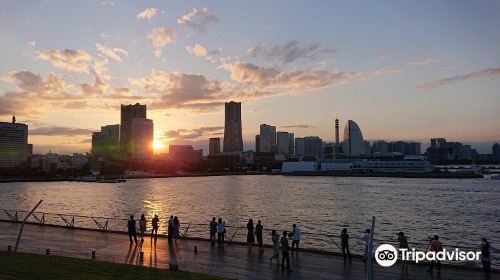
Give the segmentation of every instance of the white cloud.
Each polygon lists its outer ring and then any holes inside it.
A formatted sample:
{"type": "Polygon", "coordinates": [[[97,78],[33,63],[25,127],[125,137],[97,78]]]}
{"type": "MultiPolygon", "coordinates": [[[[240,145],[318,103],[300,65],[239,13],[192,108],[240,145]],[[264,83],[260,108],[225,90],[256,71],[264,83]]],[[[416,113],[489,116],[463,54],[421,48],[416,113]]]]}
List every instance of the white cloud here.
{"type": "Polygon", "coordinates": [[[128,52],[122,49],[118,48],[108,47],[104,45],[97,43],[96,46],[97,50],[102,54],[111,58],[117,61],[122,61],[122,56],[124,57],[128,56],[128,52]]]}
{"type": "Polygon", "coordinates": [[[380,77],[385,76],[393,76],[402,73],[402,71],[398,69],[384,68],[380,69],[379,69],[373,72],[374,76],[380,77]]]}
{"type": "Polygon", "coordinates": [[[137,15],[137,19],[140,20],[146,20],[150,21],[156,14],[158,10],[155,8],[146,8],[146,9],[142,11],[138,14],[137,15]]]}
{"type": "Polygon", "coordinates": [[[173,30],[166,27],[159,27],[154,29],[153,29],[151,35],[150,33],[147,37],[151,42],[152,45],[154,49],[154,53],[156,57],[160,57],[162,54],[162,49],[168,44],[174,41],[175,39],[175,33],[173,30]]]}
{"type": "Polygon", "coordinates": [[[179,25],[193,28],[200,32],[204,32],[206,30],[206,26],[211,23],[218,22],[218,18],[211,14],[210,14],[207,8],[203,8],[202,10],[198,10],[194,7],[190,12],[180,17],[177,21],[179,25]]]}
{"type": "Polygon", "coordinates": [[[76,72],[83,72],[88,73],[89,69],[89,63],[92,59],[92,56],[85,51],[80,49],[74,50],[72,49],[56,50],[50,49],[52,50],[39,51],[36,55],[37,59],[49,61],[53,65],[58,68],[65,70],[76,72]]]}
{"type": "Polygon", "coordinates": [[[195,44],[193,47],[189,46],[186,47],[186,49],[189,53],[194,55],[196,56],[203,57],[207,55],[207,51],[206,48],[199,44],[195,44]]]}
{"type": "Polygon", "coordinates": [[[416,87],[422,89],[432,89],[441,87],[449,84],[467,80],[497,76],[500,77],[500,68],[489,68],[484,70],[467,73],[444,78],[438,80],[421,83],[416,87]]]}
{"type": "Polygon", "coordinates": [[[420,66],[433,64],[437,64],[443,62],[440,59],[431,57],[432,58],[427,58],[423,60],[412,62],[408,63],[408,66],[420,66]]]}

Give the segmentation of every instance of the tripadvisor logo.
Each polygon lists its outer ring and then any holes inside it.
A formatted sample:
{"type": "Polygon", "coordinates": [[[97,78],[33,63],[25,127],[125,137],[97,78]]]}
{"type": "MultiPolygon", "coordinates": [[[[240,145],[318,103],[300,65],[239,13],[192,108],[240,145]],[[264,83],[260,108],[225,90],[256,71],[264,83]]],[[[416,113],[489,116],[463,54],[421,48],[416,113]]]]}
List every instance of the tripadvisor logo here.
{"type": "Polygon", "coordinates": [[[423,261],[433,261],[437,260],[442,261],[479,261],[481,256],[481,251],[462,251],[457,248],[454,250],[448,250],[444,249],[441,251],[436,252],[430,251],[427,252],[423,251],[416,251],[413,247],[411,250],[404,248],[398,250],[393,246],[389,244],[382,244],[375,250],[375,258],[378,264],[385,267],[389,267],[395,264],[398,259],[398,252],[401,256],[401,260],[406,261],[412,261],[416,263],[423,261]]]}

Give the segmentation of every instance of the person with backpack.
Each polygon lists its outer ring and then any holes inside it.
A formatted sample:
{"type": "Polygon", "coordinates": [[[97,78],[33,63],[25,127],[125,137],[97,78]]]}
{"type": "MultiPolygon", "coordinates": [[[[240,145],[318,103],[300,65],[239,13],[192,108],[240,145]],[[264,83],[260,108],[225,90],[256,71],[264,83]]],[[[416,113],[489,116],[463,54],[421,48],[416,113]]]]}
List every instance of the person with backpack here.
{"type": "MultiPolygon", "coordinates": [[[[430,243],[429,250],[436,253],[442,251],[443,249],[443,247],[440,241],[439,242],[439,237],[438,235],[434,235],[434,236],[430,243]]],[[[432,260],[430,268],[429,267],[428,272],[432,273],[435,263],[436,262],[437,262],[438,271],[440,270],[441,266],[440,260],[436,260],[436,261],[432,260]]]]}
{"type": "Polygon", "coordinates": [[[263,226],[260,219],[258,222],[256,226],[255,227],[255,233],[257,241],[259,247],[259,251],[263,251],[263,226]]]}
{"type": "Polygon", "coordinates": [[[490,272],[491,270],[491,255],[492,247],[486,238],[482,238],[481,249],[481,261],[485,272],[490,272]]]}
{"type": "Polygon", "coordinates": [[[215,216],[214,218],[213,216],[212,220],[209,225],[210,231],[210,236],[211,246],[214,246],[215,244],[215,236],[217,232],[217,224],[215,216]]]}
{"type": "Polygon", "coordinates": [[[351,260],[351,256],[349,248],[349,234],[347,234],[347,228],[343,228],[341,232],[340,238],[341,240],[341,247],[344,260],[345,262],[346,258],[346,250],[349,257],[349,260],[351,260]]]}
{"type": "Polygon", "coordinates": [[[283,235],[280,240],[281,247],[282,253],[282,257],[281,268],[283,272],[285,269],[285,261],[286,259],[287,269],[289,271],[290,271],[289,252],[289,245],[287,237],[287,231],[283,231],[283,235]]]}
{"type": "MultiPolygon", "coordinates": [[[[398,245],[399,249],[409,249],[407,238],[404,234],[404,232],[400,232],[396,235],[398,235],[398,245]]],[[[405,268],[407,269],[406,262],[407,262],[406,260],[402,260],[402,269],[405,268]]]]}

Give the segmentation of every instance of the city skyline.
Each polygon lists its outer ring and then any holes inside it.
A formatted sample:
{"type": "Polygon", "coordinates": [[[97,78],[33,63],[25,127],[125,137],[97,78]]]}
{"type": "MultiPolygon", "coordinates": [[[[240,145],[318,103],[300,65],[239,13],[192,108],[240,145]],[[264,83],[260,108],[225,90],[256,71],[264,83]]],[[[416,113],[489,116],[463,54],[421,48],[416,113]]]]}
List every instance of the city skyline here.
{"type": "Polygon", "coordinates": [[[242,102],[242,119],[244,150],[252,149],[260,124],[269,123],[279,130],[291,132],[297,137],[318,136],[328,142],[334,142],[334,118],[339,115],[342,127],[349,118],[359,124],[366,140],[413,140],[428,145],[430,138],[440,137],[471,144],[481,152],[490,152],[492,143],[500,142],[499,112],[498,108],[500,67],[498,19],[499,3],[487,2],[483,5],[453,0],[453,13],[447,10],[451,2],[435,3],[431,2],[409,3],[404,6],[394,2],[380,7],[367,2],[359,12],[360,23],[345,18],[343,11],[355,8],[346,3],[329,3],[322,7],[307,7],[306,3],[289,3],[285,6],[274,3],[255,3],[250,6],[231,3],[206,5],[194,2],[167,4],[159,2],[141,3],[116,1],[105,6],[101,0],[79,3],[63,3],[57,7],[45,3],[2,3],[0,38],[7,43],[1,46],[3,56],[0,68],[0,117],[7,122],[14,113],[20,122],[30,125],[29,141],[34,144],[34,152],[85,152],[90,150],[91,134],[104,125],[120,123],[119,104],[148,104],[148,118],[155,122],[155,140],[166,148],[157,152],[166,152],[169,144],[192,144],[207,151],[209,137],[222,137],[224,129],[224,101],[242,102]],[[30,31],[23,18],[36,18],[43,15],[54,18],[40,23],[40,32],[30,31]],[[292,17],[299,10],[306,17],[313,13],[318,20],[303,22],[292,17]],[[73,11],[87,14],[92,22],[73,15],[73,11]],[[392,22],[401,22],[405,28],[394,27],[392,22]],[[249,20],[263,12],[259,21],[249,20]],[[242,9],[250,17],[242,17],[242,9]]]}

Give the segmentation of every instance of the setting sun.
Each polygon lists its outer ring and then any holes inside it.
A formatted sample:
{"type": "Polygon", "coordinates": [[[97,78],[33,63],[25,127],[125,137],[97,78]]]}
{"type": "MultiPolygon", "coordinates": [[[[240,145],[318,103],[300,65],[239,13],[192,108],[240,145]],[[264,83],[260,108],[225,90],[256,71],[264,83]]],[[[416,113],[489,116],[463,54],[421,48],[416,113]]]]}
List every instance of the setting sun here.
{"type": "Polygon", "coordinates": [[[160,141],[161,140],[155,139],[153,142],[153,149],[156,151],[160,150],[166,146],[160,141]]]}

